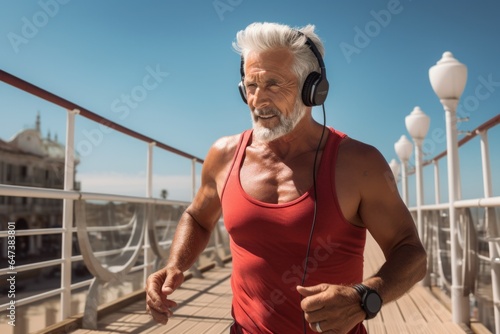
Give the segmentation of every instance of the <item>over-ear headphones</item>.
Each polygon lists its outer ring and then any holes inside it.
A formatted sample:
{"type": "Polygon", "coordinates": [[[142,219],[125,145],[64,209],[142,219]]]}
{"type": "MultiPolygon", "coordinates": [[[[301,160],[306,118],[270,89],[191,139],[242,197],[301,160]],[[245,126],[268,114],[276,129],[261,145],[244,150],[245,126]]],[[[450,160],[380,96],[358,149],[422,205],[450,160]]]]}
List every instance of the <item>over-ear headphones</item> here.
{"type": "MultiPolygon", "coordinates": [[[[309,37],[306,36],[306,43],[317,59],[321,73],[315,71],[311,73],[306,77],[302,90],[302,100],[305,106],[318,106],[323,104],[328,94],[329,84],[327,80],[325,67],[322,56],[313,42],[309,37]]],[[[240,68],[241,80],[238,86],[240,94],[244,102],[247,103],[247,96],[244,84],[244,60],[242,55],[241,59],[240,68]]],[[[297,31],[298,34],[303,35],[303,32],[297,31]]]]}

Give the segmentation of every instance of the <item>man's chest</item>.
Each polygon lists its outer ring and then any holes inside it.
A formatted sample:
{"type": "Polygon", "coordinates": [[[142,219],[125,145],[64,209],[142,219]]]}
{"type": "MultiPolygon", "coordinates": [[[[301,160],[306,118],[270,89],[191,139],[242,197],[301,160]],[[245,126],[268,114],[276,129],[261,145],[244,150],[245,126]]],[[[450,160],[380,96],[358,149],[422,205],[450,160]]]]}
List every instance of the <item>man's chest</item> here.
{"type": "Polygon", "coordinates": [[[248,195],[257,200],[268,203],[284,203],[292,201],[310,190],[313,185],[313,166],[314,158],[304,154],[301,158],[286,161],[278,159],[274,157],[258,157],[253,154],[248,154],[242,162],[239,177],[242,188],[248,195]]]}

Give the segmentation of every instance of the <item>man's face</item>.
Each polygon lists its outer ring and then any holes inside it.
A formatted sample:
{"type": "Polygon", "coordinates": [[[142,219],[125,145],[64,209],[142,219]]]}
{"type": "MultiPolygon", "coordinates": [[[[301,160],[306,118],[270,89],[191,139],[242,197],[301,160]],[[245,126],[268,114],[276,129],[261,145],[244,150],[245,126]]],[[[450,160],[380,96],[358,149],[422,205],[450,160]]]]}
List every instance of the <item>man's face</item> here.
{"type": "Polygon", "coordinates": [[[245,66],[245,78],[244,82],[247,94],[247,99],[251,112],[253,124],[254,134],[257,139],[268,142],[276,139],[292,131],[295,126],[305,113],[306,108],[299,100],[296,75],[292,72],[293,56],[291,52],[285,49],[277,49],[259,53],[255,52],[249,54],[246,59],[245,66]]]}

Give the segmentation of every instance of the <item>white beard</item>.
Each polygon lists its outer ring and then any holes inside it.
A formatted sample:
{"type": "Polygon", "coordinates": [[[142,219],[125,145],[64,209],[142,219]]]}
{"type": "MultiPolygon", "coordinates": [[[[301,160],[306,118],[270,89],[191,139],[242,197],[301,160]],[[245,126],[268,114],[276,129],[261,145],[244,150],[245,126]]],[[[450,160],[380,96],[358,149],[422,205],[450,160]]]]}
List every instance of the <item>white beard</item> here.
{"type": "Polygon", "coordinates": [[[257,140],[265,142],[270,142],[279,138],[291,132],[303,117],[306,111],[306,108],[298,99],[294,107],[294,111],[287,117],[282,114],[279,110],[272,108],[260,110],[259,109],[255,109],[252,115],[253,129],[253,134],[257,140]],[[268,115],[276,115],[279,119],[279,125],[269,128],[259,125],[256,121],[256,116],[265,116],[268,115]]]}

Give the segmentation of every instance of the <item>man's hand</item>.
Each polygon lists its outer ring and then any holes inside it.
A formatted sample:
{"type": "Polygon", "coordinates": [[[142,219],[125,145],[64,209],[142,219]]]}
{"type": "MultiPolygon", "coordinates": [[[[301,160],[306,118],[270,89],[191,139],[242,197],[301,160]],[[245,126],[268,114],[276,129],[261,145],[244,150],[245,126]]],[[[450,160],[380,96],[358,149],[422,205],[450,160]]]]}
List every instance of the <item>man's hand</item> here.
{"type": "Polygon", "coordinates": [[[173,314],[171,309],[177,306],[177,303],[167,298],[167,296],[173,293],[182,283],[184,279],[183,272],[178,270],[164,268],[148,276],[146,284],[146,311],[151,314],[152,318],[158,323],[165,324],[168,322],[168,318],[173,314]]]}
{"type": "Polygon", "coordinates": [[[305,318],[312,330],[316,332],[330,333],[346,333],[356,325],[364,320],[366,315],[360,305],[359,297],[356,291],[351,287],[337,285],[323,284],[307,287],[297,286],[297,290],[303,297],[301,303],[301,307],[305,314],[305,318]]]}

